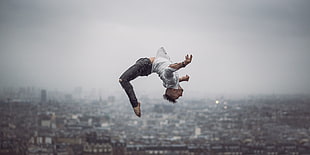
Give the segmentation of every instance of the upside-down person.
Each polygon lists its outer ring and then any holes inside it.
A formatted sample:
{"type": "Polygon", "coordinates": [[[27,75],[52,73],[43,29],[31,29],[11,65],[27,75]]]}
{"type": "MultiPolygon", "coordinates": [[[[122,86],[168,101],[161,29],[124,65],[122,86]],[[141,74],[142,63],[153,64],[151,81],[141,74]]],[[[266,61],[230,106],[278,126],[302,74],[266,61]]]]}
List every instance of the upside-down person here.
{"type": "Polygon", "coordinates": [[[140,107],[141,103],[137,99],[134,91],[130,81],[134,79],[139,76],[147,76],[153,73],[157,73],[160,78],[163,82],[163,85],[166,89],[163,98],[169,101],[175,103],[178,98],[183,95],[183,90],[181,86],[180,87],[180,82],[190,80],[188,75],[180,77],[179,76],[177,71],[181,68],[186,67],[192,60],[192,55],[186,55],[184,61],[177,63],[173,63],[167,53],[163,47],[159,48],[156,57],[142,58],[138,59],[135,64],[130,67],[120,76],[119,81],[121,85],[125,91],[129,99],[135,113],[139,117],[141,117],[141,111],[140,107]]]}

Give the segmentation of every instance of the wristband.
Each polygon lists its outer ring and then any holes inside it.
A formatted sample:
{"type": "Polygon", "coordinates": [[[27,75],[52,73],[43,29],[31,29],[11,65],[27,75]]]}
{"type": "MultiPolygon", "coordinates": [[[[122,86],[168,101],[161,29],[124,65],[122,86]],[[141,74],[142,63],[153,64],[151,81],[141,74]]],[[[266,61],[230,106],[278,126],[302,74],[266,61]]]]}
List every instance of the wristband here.
{"type": "Polygon", "coordinates": [[[182,63],[182,67],[185,67],[186,65],[184,61],[182,63]]]}

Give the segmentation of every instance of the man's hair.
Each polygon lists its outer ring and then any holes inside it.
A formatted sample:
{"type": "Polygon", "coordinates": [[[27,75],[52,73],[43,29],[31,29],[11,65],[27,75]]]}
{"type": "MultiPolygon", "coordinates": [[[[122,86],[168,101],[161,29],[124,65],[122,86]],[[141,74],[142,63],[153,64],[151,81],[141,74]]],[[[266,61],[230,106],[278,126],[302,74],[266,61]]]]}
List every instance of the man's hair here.
{"type": "Polygon", "coordinates": [[[165,99],[169,101],[169,102],[176,103],[176,100],[170,97],[169,95],[165,94],[163,96],[164,100],[165,99]]]}

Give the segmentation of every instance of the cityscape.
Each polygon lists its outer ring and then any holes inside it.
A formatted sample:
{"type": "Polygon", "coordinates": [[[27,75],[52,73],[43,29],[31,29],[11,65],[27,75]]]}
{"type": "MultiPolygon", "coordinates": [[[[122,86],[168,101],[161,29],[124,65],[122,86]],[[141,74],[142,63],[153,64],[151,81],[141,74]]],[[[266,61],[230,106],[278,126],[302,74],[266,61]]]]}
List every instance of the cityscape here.
{"type": "Polygon", "coordinates": [[[305,94],[293,95],[268,94],[264,95],[248,95],[237,98],[231,98],[223,96],[213,97],[203,97],[195,99],[182,99],[178,102],[173,104],[160,98],[154,98],[145,95],[140,98],[142,105],[142,118],[136,117],[128,100],[124,94],[117,94],[108,96],[100,95],[95,91],[87,93],[80,87],[75,88],[72,92],[67,93],[32,87],[23,87],[19,88],[1,88],[0,93],[0,120],[0,154],[50,155],[54,154],[65,155],[77,154],[92,155],[135,155],[154,154],[159,155],[163,154],[202,155],[206,154],[233,155],[246,155],[251,154],[278,155],[282,154],[295,155],[310,155],[310,96],[305,94]]]}
{"type": "Polygon", "coordinates": [[[148,1],[140,0],[120,1],[98,0],[87,1],[65,0],[0,0],[0,155],[310,155],[310,30],[310,0],[250,0],[219,1],[213,0],[164,0],[148,1]],[[141,118],[138,108],[133,109],[132,105],[136,105],[134,96],[129,100],[125,88],[131,88],[127,81],[131,83],[137,98],[141,105],[141,118]],[[176,103],[168,102],[178,97],[176,103]],[[147,60],[143,64],[138,60],[147,60]],[[178,90],[168,88],[175,88],[178,84],[178,90]]]}

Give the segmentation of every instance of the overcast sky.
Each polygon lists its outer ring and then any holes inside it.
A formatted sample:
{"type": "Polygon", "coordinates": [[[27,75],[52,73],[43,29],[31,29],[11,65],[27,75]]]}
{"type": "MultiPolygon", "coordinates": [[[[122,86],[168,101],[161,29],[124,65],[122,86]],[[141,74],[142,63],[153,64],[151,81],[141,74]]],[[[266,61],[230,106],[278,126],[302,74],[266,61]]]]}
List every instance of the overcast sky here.
{"type": "MultiPolygon", "coordinates": [[[[80,86],[86,89],[96,88],[108,93],[113,92],[123,91],[118,82],[118,77],[140,57],[154,56],[158,48],[164,47],[174,62],[181,62],[187,53],[193,54],[193,62],[186,68],[179,71],[180,76],[187,74],[191,76],[190,82],[181,84],[185,90],[184,94],[233,93],[253,94],[258,93],[310,93],[310,0],[225,0],[221,1],[193,0],[158,0],[154,1],[136,0],[113,1],[95,0],[78,1],[74,0],[52,0],[48,1],[36,0],[1,0],[0,5],[0,87],[7,86],[34,86],[49,89],[64,89],[71,90],[75,87],[80,86]]],[[[155,73],[146,78],[138,78],[132,83],[138,94],[154,92],[162,94],[164,90],[161,81],[155,73]]]]}

